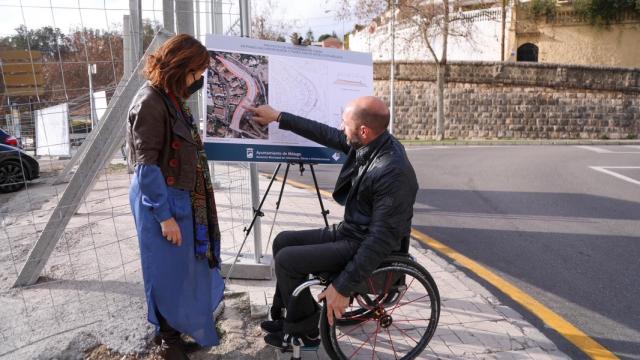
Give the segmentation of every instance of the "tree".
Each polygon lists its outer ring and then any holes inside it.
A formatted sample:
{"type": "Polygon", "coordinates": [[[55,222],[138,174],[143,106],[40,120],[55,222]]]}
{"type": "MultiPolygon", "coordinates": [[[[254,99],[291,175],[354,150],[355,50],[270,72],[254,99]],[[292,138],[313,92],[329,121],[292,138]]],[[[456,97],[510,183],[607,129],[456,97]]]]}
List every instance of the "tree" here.
{"type": "Polygon", "coordinates": [[[272,23],[270,19],[267,17],[260,15],[252,19],[252,37],[265,40],[284,41],[283,33],[284,34],[288,32],[289,25],[283,22],[272,23]]]}
{"type": "Polygon", "coordinates": [[[53,59],[58,59],[58,55],[63,56],[67,54],[69,50],[66,37],[59,28],[54,28],[47,26],[33,30],[27,30],[26,25],[21,25],[15,29],[16,34],[2,38],[0,38],[0,44],[8,48],[28,50],[28,49],[41,51],[46,58],[53,59]]]}
{"type": "Polygon", "coordinates": [[[293,32],[290,36],[290,42],[296,45],[302,45],[303,43],[303,39],[298,32],[293,32]]]}
{"type": "MultiPolygon", "coordinates": [[[[44,102],[52,102],[63,101],[87,94],[88,84],[88,64],[96,64],[97,72],[93,77],[94,89],[113,89],[123,75],[123,47],[122,35],[115,31],[109,32],[93,29],[73,29],[70,34],[64,34],[58,29],[47,27],[31,30],[22,26],[16,29],[16,34],[0,39],[0,44],[7,49],[20,50],[37,50],[42,52],[43,74],[45,81],[45,94],[39,98],[44,102]]],[[[15,101],[20,102],[19,96],[15,101]]]]}
{"type": "MultiPolygon", "coordinates": [[[[445,119],[444,108],[444,94],[446,79],[448,41],[451,36],[470,37],[471,23],[462,13],[451,15],[452,10],[457,4],[457,0],[443,0],[426,2],[422,0],[396,0],[397,16],[399,21],[412,24],[415,31],[413,38],[420,41],[427,49],[436,67],[437,97],[437,104],[435,138],[439,140],[443,140],[445,119]],[[441,43],[441,53],[436,53],[434,43],[441,43]]],[[[384,2],[377,0],[342,0],[341,5],[340,16],[344,18],[353,18],[362,19],[367,17],[372,18],[391,8],[393,0],[388,0],[384,2]]]]}
{"type": "Polygon", "coordinates": [[[317,40],[320,42],[321,42],[329,38],[338,38],[338,36],[335,31],[332,31],[332,34],[326,34],[326,33],[319,36],[317,40]]]}
{"type": "Polygon", "coordinates": [[[309,30],[306,32],[305,42],[308,42],[309,44],[315,41],[314,39],[314,35],[312,30],[311,29],[307,29],[309,30]]]}
{"type": "Polygon", "coordinates": [[[575,0],[572,4],[575,9],[580,16],[593,24],[608,25],[615,21],[621,15],[626,12],[635,12],[636,14],[640,14],[640,0],[575,0]]]}
{"type": "Polygon", "coordinates": [[[262,7],[257,6],[258,2],[252,2],[252,13],[258,14],[251,19],[251,33],[252,37],[265,40],[281,41],[285,42],[284,34],[288,33],[291,26],[288,22],[281,20],[276,20],[273,15],[273,11],[277,11],[278,4],[273,4],[270,0],[264,3],[260,2],[259,5],[266,5],[262,7]]]}
{"type": "Polygon", "coordinates": [[[155,35],[159,30],[163,28],[162,24],[158,20],[143,19],[143,53],[151,43],[155,35]]]}

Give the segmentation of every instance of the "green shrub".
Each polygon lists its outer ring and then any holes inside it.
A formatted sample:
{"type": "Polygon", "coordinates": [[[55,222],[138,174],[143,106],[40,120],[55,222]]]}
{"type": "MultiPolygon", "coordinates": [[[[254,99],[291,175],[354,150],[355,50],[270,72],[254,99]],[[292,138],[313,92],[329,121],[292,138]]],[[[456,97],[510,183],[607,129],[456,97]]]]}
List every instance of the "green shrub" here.
{"type": "Polygon", "coordinates": [[[532,17],[536,19],[543,17],[550,19],[554,18],[556,14],[556,0],[532,0],[528,6],[529,11],[532,17]]]}
{"type": "Polygon", "coordinates": [[[578,15],[585,20],[593,24],[608,25],[617,20],[622,15],[627,12],[635,12],[640,15],[640,0],[574,0],[572,4],[578,15]]]}

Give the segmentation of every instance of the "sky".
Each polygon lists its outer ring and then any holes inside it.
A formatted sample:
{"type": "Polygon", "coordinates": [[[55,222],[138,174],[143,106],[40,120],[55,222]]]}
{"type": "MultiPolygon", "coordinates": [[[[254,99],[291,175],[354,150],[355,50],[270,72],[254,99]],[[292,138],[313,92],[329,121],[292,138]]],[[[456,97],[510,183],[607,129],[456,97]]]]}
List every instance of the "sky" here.
{"type": "MultiPolygon", "coordinates": [[[[44,26],[55,26],[66,32],[75,27],[89,27],[110,30],[121,27],[123,14],[129,14],[129,0],[0,0],[0,36],[6,36],[15,33],[14,29],[24,23],[30,30],[44,26]]],[[[291,25],[290,32],[297,31],[304,34],[310,27],[316,36],[334,31],[339,35],[349,31],[353,27],[354,21],[341,21],[336,19],[336,12],[339,0],[252,0],[253,15],[264,13],[264,7],[271,3],[271,17],[276,21],[282,21],[291,25]]],[[[143,18],[151,19],[162,22],[162,0],[142,0],[142,8],[143,18]]],[[[223,23],[227,25],[236,20],[239,10],[237,0],[223,0],[223,23]]],[[[201,12],[205,12],[211,0],[198,0],[201,12]]],[[[206,33],[205,19],[203,14],[200,34],[206,33]]]]}

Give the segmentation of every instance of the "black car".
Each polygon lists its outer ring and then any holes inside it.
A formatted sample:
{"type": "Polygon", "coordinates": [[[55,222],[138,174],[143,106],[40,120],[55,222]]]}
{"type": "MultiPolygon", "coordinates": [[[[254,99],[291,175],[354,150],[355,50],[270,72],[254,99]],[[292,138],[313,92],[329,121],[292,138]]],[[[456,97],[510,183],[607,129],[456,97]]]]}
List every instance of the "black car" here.
{"type": "Polygon", "coordinates": [[[18,147],[18,140],[13,136],[4,130],[0,128],[0,144],[10,145],[11,146],[18,147]]]}
{"type": "Polygon", "coordinates": [[[16,191],[25,186],[26,182],[39,177],[39,164],[37,160],[25,152],[18,148],[10,146],[4,144],[0,144],[0,193],[16,191]]]}

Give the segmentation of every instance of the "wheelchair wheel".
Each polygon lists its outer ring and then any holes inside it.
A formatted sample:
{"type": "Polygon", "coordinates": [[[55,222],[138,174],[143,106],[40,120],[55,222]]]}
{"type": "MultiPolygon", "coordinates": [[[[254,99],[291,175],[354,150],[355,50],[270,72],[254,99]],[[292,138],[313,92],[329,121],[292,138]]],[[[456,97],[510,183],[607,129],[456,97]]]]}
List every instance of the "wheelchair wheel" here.
{"type": "Polygon", "coordinates": [[[341,319],[336,319],[333,326],[329,326],[326,316],[327,311],[326,303],[323,307],[320,321],[322,341],[328,355],[333,359],[412,359],[418,356],[425,348],[435,332],[440,312],[440,300],[438,290],[431,276],[423,267],[409,259],[401,257],[393,257],[384,262],[358,289],[353,295],[354,300],[341,319]]]}

